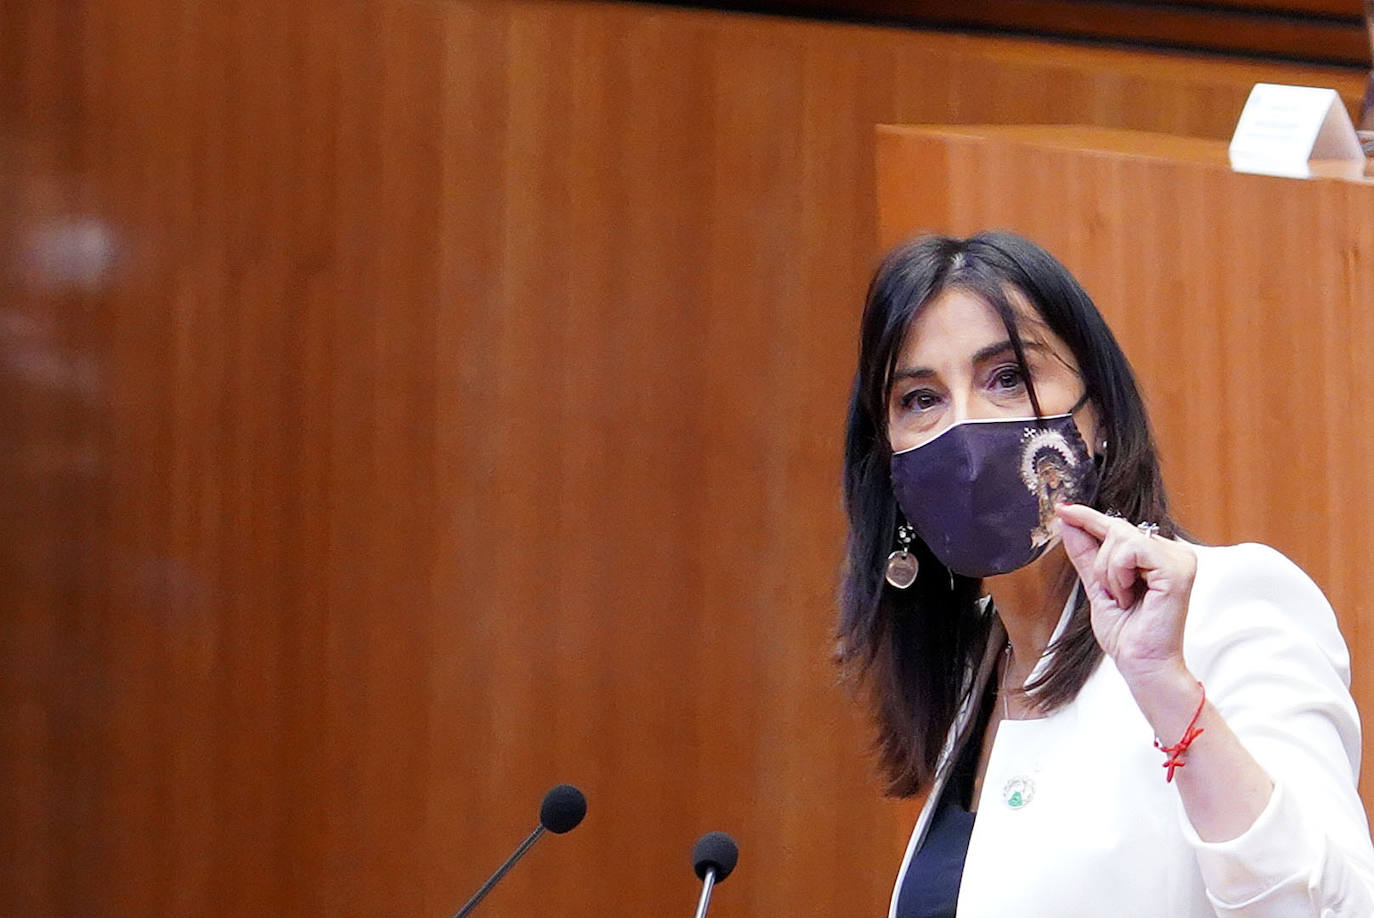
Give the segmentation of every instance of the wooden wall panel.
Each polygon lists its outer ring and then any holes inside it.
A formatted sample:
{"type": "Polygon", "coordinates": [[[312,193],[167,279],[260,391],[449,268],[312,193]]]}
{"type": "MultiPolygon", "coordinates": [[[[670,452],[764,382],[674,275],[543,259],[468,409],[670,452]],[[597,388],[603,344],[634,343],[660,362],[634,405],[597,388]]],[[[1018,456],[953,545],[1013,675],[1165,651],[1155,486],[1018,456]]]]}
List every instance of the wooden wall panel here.
{"type": "MultiPolygon", "coordinates": [[[[1342,66],[1368,66],[1371,47],[1360,0],[1104,0],[686,0],[686,5],[743,11],[833,18],[928,29],[980,29],[1039,39],[1054,38],[1102,42],[1152,49],[1166,48],[1199,50],[1243,58],[1263,57],[1342,66]]],[[[681,5],[684,0],[654,0],[681,5]]]]}
{"type": "Polygon", "coordinates": [[[1255,79],[1331,84],[1353,99],[1362,75],[614,4],[422,0],[0,1],[0,436],[0,565],[7,591],[0,664],[0,913],[37,915],[442,914],[453,911],[532,825],[540,793],[559,779],[581,783],[592,803],[585,827],[543,843],[494,895],[486,913],[645,914],[691,907],[690,843],[708,828],[734,831],[745,852],[713,915],[881,913],[913,807],[881,801],[864,752],[867,730],[827,663],[840,535],[838,444],[860,298],[876,253],[872,125],[889,121],[1084,121],[1225,137],[1255,79]]]}

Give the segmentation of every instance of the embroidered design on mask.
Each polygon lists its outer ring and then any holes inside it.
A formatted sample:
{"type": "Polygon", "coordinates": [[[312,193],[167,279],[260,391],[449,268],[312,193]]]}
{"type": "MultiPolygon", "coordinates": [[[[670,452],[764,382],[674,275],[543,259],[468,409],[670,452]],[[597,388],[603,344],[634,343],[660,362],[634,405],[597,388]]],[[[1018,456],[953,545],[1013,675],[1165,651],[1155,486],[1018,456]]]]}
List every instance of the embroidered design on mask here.
{"type": "Polygon", "coordinates": [[[1040,548],[1052,539],[1050,525],[1055,518],[1054,513],[1057,504],[1083,501],[1087,496],[1080,493],[1083,475],[1075,474],[1079,461],[1065,436],[1057,430],[1029,427],[1023,430],[1020,466],[1020,476],[1027,489],[1037,500],[1039,525],[1030,532],[1031,548],[1040,548]]]}

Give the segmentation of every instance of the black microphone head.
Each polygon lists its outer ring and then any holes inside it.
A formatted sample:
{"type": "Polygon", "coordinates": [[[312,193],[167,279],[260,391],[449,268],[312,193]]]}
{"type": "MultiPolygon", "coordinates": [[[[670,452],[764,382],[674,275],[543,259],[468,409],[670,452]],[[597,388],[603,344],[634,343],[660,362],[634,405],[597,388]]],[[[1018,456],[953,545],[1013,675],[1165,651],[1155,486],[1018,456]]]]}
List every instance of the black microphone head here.
{"type": "Polygon", "coordinates": [[[695,872],[699,879],[705,879],[707,870],[714,867],[716,872],[715,882],[723,882],[735,868],[738,858],[738,846],[730,835],[719,831],[712,831],[700,837],[693,848],[693,863],[695,872]]]}
{"type": "Polygon", "coordinates": [[[585,796],[577,787],[567,784],[560,784],[547,792],[542,801],[539,819],[542,826],[547,830],[556,834],[562,834],[576,827],[585,817],[587,806],[585,796]]]}

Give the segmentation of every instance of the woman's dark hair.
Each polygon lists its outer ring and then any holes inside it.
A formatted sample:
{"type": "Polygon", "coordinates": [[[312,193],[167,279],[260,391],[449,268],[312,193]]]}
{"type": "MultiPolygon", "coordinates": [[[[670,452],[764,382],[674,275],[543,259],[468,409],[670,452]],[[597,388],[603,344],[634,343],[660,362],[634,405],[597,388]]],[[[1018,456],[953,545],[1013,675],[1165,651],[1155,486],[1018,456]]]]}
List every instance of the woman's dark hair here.
{"type": "MultiPolygon", "coordinates": [[[[1064,266],[1038,245],[1008,232],[985,232],[967,239],[933,236],[906,243],[887,255],[870,284],[861,327],[859,362],[848,411],[844,466],[844,497],[849,529],[837,632],[837,661],[868,693],[878,732],[878,749],[890,796],[912,796],[930,783],[949,729],[968,691],[991,632],[992,617],[983,610],[981,580],[951,574],[918,538],[911,546],[920,563],[916,582],[904,591],[889,586],[883,578],[887,556],[894,550],[899,513],[889,473],[892,451],[887,429],[889,390],[896,363],[914,318],[938,295],[953,288],[970,292],[996,309],[1006,327],[1036,416],[1042,416],[1026,360],[1011,293],[1018,291],[1074,355],[1106,443],[1094,507],[1137,521],[1154,521],[1166,537],[1175,534],[1147,414],[1129,362],[1093,302],[1064,266]]],[[[1066,628],[1053,645],[1053,657],[1045,673],[1026,688],[1032,703],[1045,713],[1073,699],[1103,656],[1091,628],[1087,604],[1081,595],[1066,628]]]]}

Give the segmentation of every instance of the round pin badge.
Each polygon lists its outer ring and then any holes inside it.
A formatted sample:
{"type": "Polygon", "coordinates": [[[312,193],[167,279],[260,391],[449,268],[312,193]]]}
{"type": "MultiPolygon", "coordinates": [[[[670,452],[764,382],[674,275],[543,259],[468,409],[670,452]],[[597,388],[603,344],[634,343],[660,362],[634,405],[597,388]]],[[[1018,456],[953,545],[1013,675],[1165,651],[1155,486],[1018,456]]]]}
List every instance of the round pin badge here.
{"type": "Polygon", "coordinates": [[[1024,808],[1034,799],[1035,793],[1034,783],[1030,778],[1017,776],[1008,780],[1004,786],[1002,794],[1005,805],[1010,809],[1017,810],[1024,808]]]}

